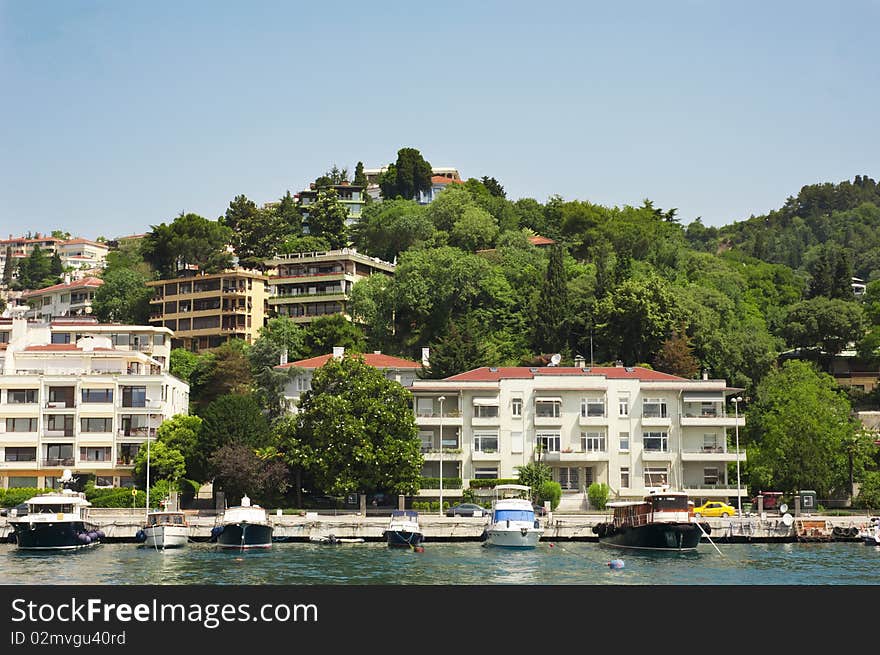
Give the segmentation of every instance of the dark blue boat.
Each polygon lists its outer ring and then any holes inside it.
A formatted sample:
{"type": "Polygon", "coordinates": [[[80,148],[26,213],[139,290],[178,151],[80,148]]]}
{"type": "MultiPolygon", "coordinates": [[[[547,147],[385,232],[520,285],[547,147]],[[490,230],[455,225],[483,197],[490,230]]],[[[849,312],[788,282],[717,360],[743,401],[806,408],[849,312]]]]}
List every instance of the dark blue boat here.
{"type": "Polygon", "coordinates": [[[65,489],[29,498],[27,502],[28,510],[26,515],[19,517],[10,517],[9,523],[13,529],[12,538],[20,549],[33,550],[75,550],[99,544],[104,535],[97,525],[84,519],[84,509],[92,504],[85,499],[84,494],[65,489]]]}
{"type": "Polygon", "coordinates": [[[388,528],[383,533],[388,546],[393,547],[417,547],[423,540],[423,535],[418,520],[418,512],[414,510],[393,510],[391,516],[388,528]]]}

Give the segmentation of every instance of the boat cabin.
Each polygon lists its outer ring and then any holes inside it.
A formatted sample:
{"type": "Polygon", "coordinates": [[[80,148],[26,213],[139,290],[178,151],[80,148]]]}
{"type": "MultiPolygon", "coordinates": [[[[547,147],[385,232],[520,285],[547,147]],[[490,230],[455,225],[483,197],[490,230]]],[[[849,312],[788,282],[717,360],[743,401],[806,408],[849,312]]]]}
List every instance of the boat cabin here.
{"type": "Polygon", "coordinates": [[[685,493],[664,491],[647,495],[641,502],[616,502],[608,503],[607,506],[613,508],[613,523],[616,527],[625,526],[635,527],[655,522],[678,521],[687,521],[692,517],[694,504],[685,493]]]}
{"type": "Polygon", "coordinates": [[[147,518],[147,526],[168,525],[178,525],[183,526],[187,525],[184,514],[181,512],[164,512],[160,513],[150,513],[147,518]]]}
{"type": "Polygon", "coordinates": [[[391,515],[392,518],[405,518],[411,520],[418,520],[418,511],[414,510],[392,510],[391,515]]]}
{"type": "Polygon", "coordinates": [[[83,494],[65,491],[61,493],[51,493],[30,498],[27,502],[28,510],[28,514],[32,515],[41,514],[79,514],[82,508],[92,504],[85,499],[83,494]]]}

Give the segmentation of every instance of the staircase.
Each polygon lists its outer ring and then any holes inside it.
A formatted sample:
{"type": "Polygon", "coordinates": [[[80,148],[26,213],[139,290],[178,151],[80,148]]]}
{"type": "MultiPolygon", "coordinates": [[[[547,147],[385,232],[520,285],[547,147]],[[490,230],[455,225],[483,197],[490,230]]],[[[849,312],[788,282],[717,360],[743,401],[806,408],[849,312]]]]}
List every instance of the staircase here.
{"type": "Polygon", "coordinates": [[[585,493],[581,491],[564,491],[559,504],[554,511],[555,514],[565,513],[576,514],[580,514],[588,511],[588,506],[585,493]]]}

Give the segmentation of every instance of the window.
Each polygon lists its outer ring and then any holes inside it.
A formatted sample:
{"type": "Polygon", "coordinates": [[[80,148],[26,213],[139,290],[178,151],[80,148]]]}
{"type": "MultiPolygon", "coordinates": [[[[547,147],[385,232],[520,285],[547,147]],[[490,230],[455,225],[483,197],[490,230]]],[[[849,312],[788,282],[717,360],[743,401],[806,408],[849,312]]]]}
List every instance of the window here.
{"type": "Polygon", "coordinates": [[[621,417],[625,417],[629,416],[629,395],[628,394],[624,395],[620,395],[618,399],[618,415],[621,417]]]}
{"type": "Polygon", "coordinates": [[[498,452],[498,436],[497,432],[475,432],[474,435],[473,447],[475,452],[498,452]]]}
{"type": "Polygon", "coordinates": [[[140,444],[136,443],[120,443],[117,447],[117,464],[128,466],[133,464],[138,452],[140,448],[140,444]]]}
{"type": "Polygon", "coordinates": [[[606,452],[606,440],[604,431],[593,431],[591,432],[581,432],[581,447],[584,452],[606,452]]]}
{"type": "Polygon", "coordinates": [[[668,452],[668,433],[664,432],[643,432],[643,449],[647,451],[664,452],[668,452]]]}
{"type": "Polygon", "coordinates": [[[630,449],[630,436],[629,432],[619,432],[619,451],[624,452],[628,452],[630,449]]]}
{"type": "Polygon", "coordinates": [[[713,468],[704,468],[704,485],[717,485],[719,481],[719,471],[717,467],[713,468]]]}
{"type": "Polygon", "coordinates": [[[668,415],[666,402],[664,399],[656,398],[645,398],[643,402],[643,418],[666,418],[668,415]]]}
{"type": "Polygon", "coordinates": [[[717,434],[713,433],[709,434],[703,434],[703,452],[721,452],[721,450],[718,446],[718,439],[717,434]]]}
{"type": "Polygon", "coordinates": [[[520,431],[511,431],[511,453],[522,453],[524,449],[524,444],[523,433],[520,431]]]}
{"type": "Polygon", "coordinates": [[[69,344],[71,341],[71,333],[53,333],[51,336],[51,344],[69,344]]]}
{"type": "Polygon", "coordinates": [[[32,404],[37,403],[37,399],[38,389],[9,389],[7,392],[7,403],[12,404],[32,404]]]}
{"type": "Polygon", "coordinates": [[[497,467],[494,468],[483,467],[479,468],[474,468],[474,479],[498,479],[498,471],[497,467]]]}
{"type": "Polygon", "coordinates": [[[419,431],[419,435],[421,446],[421,452],[428,452],[433,449],[434,433],[431,431],[419,431]]]}
{"type": "Polygon", "coordinates": [[[6,432],[37,432],[37,418],[6,418],[6,432]]]}
{"type": "Polygon", "coordinates": [[[511,413],[512,417],[517,418],[521,418],[522,414],[522,410],[523,404],[522,398],[513,398],[511,402],[511,413]]]}
{"type": "Polygon", "coordinates": [[[96,476],[95,481],[95,487],[113,487],[113,476],[96,476]]]}
{"type": "Polygon", "coordinates": [[[101,462],[110,461],[111,455],[111,447],[80,447],[80,461],[97,462],[101,462]]]}
{"type": "Polygon", "coordinates": [[[651,487],[662,486],[668,484],[668,466],[663,466],[661,467],[645,467],[644,472],[644,483],[646,487],[651,487]]]}
{"type": "Polygon", "coordinates": [[[81,418],[81,432],[86,433],[106,433],[112,431],[112,418],[107,417],[105,418],[81,418]]]}
{"type": "Polygon", "coordinates": [[[82,403],[113,403],[113,389],[84,389],[82,391],[82,403]]]}
{"type": "MultiPolygon", "coordinates": [[[[45,428],[47,432],[62,432],[64,436],[72,436],[73,432],[74,419],[73,415],[52,414],[47,416],[45,428]]],[[[54,436],[48,434],[45,436],[54,436]]]]}
{"type": "Polygon", "coordinates": [[[297,377],[296,381],[297,391],[304,392],[310,390],[310,380],[308,376],[302,375],[297,377]]]}
{"type": "Polygon", "coordinates": [[[499,407],[496,405],[476,405],[474,408],[474,418],[497,418],[499,415],[499,407]]]}
{"type": "Polygon", "coordinates": [[[536,435],[536,440],[544,452],[559,452],[560,448],[560,432],[538,432],[536,435]]]}
{"type": "Polygon", "coordinates": [[[122,403],[123,407],[146,407],[146,386],[122,386],[122,403]]]}
{"type": "Polygon", "coordinates": [[[10,476],[8,479],[8,488],[33,488],[37,487],[37,477],[23,476],[10,476]]]}
{"type": "Polygon", "coordinates": [[[568,490],[579,490],[579,469],[575,467],[562,467],[558,469],[558,481],[563,489],[568,490]]]}
{"type": "Polygon", "coordinates": [[[45,450],[45,458],[44,465],[49,466],[72,466],[74,462],[73,455],[73,444],[48,444],[44,446],[45,450]]]}
{"type": "Polygon", "coordinates": [[[36,462],[36,447],[5,447],[5,461],[10,462],[36,462]]]}
{"type": "Polygon", "coordinates": [[[630,488],[630,472],[629,467],[620,467],[620,486],[623,488],[630,488]]]}
{"type": "Polygon", "coordinates": [[[590,397],[581,399],[581,417],[605,417],[605,406],[604,397],[590,397]]]}
{"type": "Polygon", "coordinates": [[[536,416],[542,418],[558,418],[561,414],[561,401],[553,400],[536,400],[536,416]]]}
{"type": "Polygon", "coordinates": [[[165,346],[165,335],[161,334],[153,334],[153,342],[154,346],[165,346]]]}
{"type": "Polygon", "coordinates": [[[115,333],[111,335],[111,341],[114,346],[129,346],[130,342],[130,337],[129,333],[115,333]]]}

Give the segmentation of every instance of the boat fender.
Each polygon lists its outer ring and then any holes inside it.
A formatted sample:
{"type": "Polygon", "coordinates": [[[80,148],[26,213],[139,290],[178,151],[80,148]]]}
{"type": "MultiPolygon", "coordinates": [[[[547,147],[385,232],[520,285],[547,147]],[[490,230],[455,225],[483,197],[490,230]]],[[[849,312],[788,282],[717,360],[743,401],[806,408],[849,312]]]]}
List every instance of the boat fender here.
{"type": "Polygon", "coordinates": [[[216,526],[211,529],[210,535],[210,539],[212,542],[217,540],[219,536],[224,530],[223,526],[216,526]]]}
{"type": "Polygon", "coordinates": [[[594,534],[598,535],[599,533],[599,526],[603,524],[598,524],[593,526],[592,526],[591,530],[593,533],[594,534]]]}
{"type": "Polygon", "coordinates": [[[91,539],[87,533],[81,533],[78,535],[78,539],[82,544],[87,544],[91,543],[91,539]]]}
{"type": "Polygon", "coordinates": [[[98,536],[96,531],[89,531],[88,534],[90,541],[98,541],[98,536]]]}
{"type": "Polygon", "coordinates": [[[106,536],[104,532],[101,530],[97,530],[96,533],[98,537],[99,540],[103,540],[106,536]]]}
{"type": "Polygon", "coordinates": [[[849,535],[850,537],[854,537],[858,536],[858,529],[855,527],[850,527],[849,530],[849,535]]]}
{"type": "Polygon", "coordinates": [[[620,569],[624,568],[625,564],[623,560],[619,559],[613,559],[607,563],[610,569],[620,569]]]}
{"type": "Polygon", "coordinates": [[[699,524],[702,528],[706,535],[710,535],[712,530],[711,525],[706,522],[703,522],[699,524]]]}
{"type": "Polygon", "coordinates": [[[9,543],[15,544],[17,541],[17,535],[13,532],[8,535],[7,539],[9,543]]]}
{"type": "Polygon", "coordinates": [[[137,542],[144,542],[146,539],[146,535],[143,529],[139,529],[136,533],[135,538],[137,542]]]}

